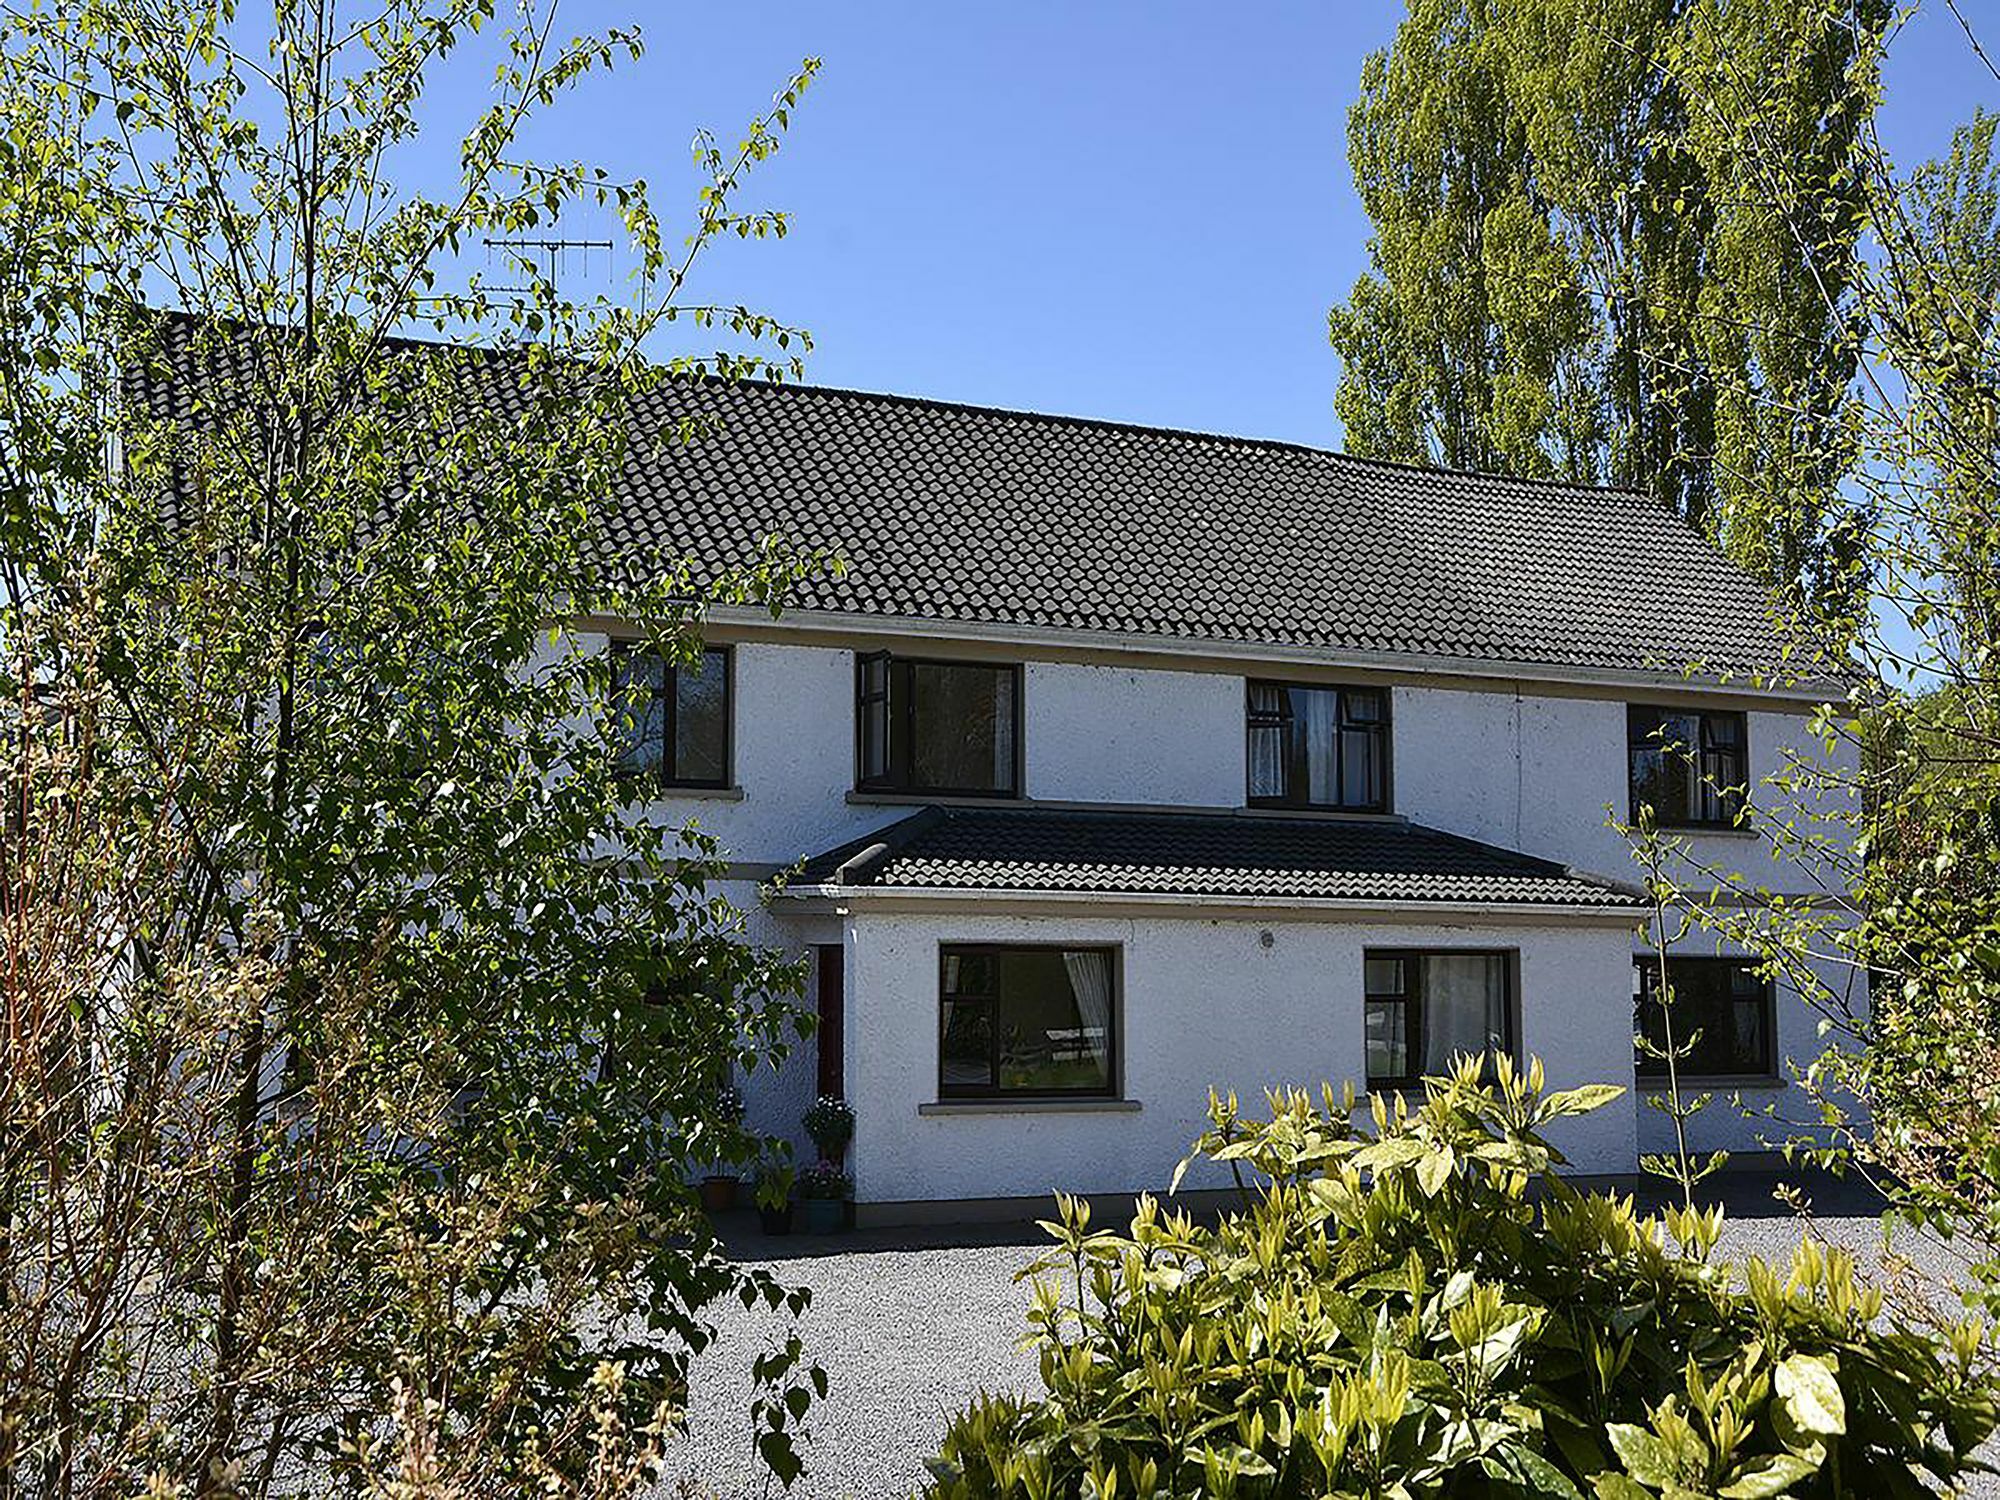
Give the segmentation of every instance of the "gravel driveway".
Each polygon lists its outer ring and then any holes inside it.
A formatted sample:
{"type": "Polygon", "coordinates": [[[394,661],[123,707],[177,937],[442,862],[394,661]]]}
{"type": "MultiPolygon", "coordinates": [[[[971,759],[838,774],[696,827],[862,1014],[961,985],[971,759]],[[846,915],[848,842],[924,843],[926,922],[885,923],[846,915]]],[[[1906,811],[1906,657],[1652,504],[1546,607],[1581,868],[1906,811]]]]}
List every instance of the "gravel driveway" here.
{"type": "Polygon", "coordinates": [[[1027,1287],[1012,1280],[1047,1241],[1033,1225],[948,1232],[868,1231],[824,1238],[794,1236],[770,1239],[742,1231],[729,1236],[733,1253],[768,1267],[784,1284],[810,1287],[814,1299],[800,1326],[810,1352],[828,1370],[832,1389],[809,1417],[816,1438],[806,1454],[809,1473],[789,1493],[763,1482],[748,1445],[749,1362],[783,1334],[782,1319],[731,1308],[717,1343],[695,1366],[689,1448],[669,1474],[693,1481],[702,1500],[785,1494],[805,1500],[909,1495],[925,1478],[924,1459],[933,1452],[948,1419],[982,1389],[1029,1391],[1037,1382],[1034,1361],[1015,1347],[1025,1325],[1027,1287]]]}
{"type": "MultiPolygon", "coordinates": [[[[1012,1280],[1047,1241],[1033,1225],[951,1231],[872,1231],[833,1237],[768,1239],[733,1225],[729,1243],[739,1258],[765,1264],[786,1284],[810,1287],[814,1303],[800,1325],[810,1351],[828,1369],[833,1389],[810,1417],[816,1441],[806,1454],[810,1472],[788,1495],[806,1500],[908,1496],[919,1484],[947,1420],[980,1389],[1030,1391],[1037,1383],[1033,1361],[1015,1347],[1024,1327],[1027,1287],[1012,1280]]],[[[782,1332],[781,1321],[732,1309],[716,1347],[696,1366],[689,1441],[670,1472],[705,1500],[787,1494],[773,1482],[766,1485],[750,1453],[747,1417],[750,1360],[782,1332]]],[[[1724,1252],[1787,1258],[1801,1231],[1790,1211],[1770,1199],[1768,1181],[1745,1177],[1727,1182],[1724,1252]]],[[[1875,1271],[1881,1239],[1878,1204],[1852,1188],[1825,1182],[1814,1190],[1813,1212],[1821,1234],[1875,1271]]],[[[1902,1245],[1934,1287],[1950,1283],[1947,1256],[1934,1245],[1902,1245]]]]}

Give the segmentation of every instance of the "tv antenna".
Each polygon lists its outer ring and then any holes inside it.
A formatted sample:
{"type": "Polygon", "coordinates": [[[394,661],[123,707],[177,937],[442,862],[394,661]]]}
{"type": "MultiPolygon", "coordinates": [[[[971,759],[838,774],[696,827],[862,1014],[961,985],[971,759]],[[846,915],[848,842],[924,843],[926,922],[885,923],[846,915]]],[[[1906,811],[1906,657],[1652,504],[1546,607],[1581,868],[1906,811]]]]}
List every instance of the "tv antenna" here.
{"type": "MultiPolygon", "coordinates": [[[[546,291],[551,302],[558,300],[558,285],[565,255],[574,252],[580,254],[586,274],[591,251],[605,251],[607,264],[614,246],[612,240],[555,237],[488,238],[482,241],[489,253],[489,264],[494,250],[503,251],[516,261],[538,269],[541,255],[547,257],[546,291]]],[[[526,285],[489,287],[491,291],[510,293],[535,293],[545,288],[526,285]]]]}

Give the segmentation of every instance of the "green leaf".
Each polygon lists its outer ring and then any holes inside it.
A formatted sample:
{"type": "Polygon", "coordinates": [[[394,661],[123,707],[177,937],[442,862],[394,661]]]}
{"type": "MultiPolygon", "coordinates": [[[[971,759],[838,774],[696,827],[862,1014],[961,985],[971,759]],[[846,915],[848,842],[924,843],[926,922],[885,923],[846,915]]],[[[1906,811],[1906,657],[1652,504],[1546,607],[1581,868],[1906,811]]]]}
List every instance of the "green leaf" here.
{"type": "Polygon", "coordinates": [[[785,1486],[789,1487],[804,1471],[803,1461],[797,1455],[789,1433],[767,1430],[759,1435],[757,1442],[758,1451],[766,1464],[785,1486]]]}
{"type": "Polygon", "coordinates": [[[1581,1493],[1570,1479],[1542,1454],[1522,1444],[1509,1443],[1482,1457],[1482,1468],[1493,1478],[1509,1481],[1523,1493],[1530,1495],[1559,1497],[1563,1500],[1581,1500],[1581,1493]]]}
{"type": "Polygon", "coordinates": [[[1677,1482],[1678,1470],[1672,1450],[1662,1440],[1646,1429],[1632,1424],[1613,1423],[1607,1425],[1606,1433],[1614,1451],[1626,1470],[1634,1479],[1658,1489],[1677,1482]]]}
{"type": "Polygon", "coordinates": [[[1554,1118],[1585,1113],[1602,1108],[1616,1100],[1626,1092],[1623,1086],[1606,1083],[1595,1083],[1546,1095],[1541,1112],[1544,1118],[1554,1118]]]}
{"type": "Polygon", "coordinates": [[[1745,1465],[1734,1479],[1718,1491],[1723,1500],[1767,1500],[1783,1494],[1792,1486],[1818,1473],[1819,1465],[1795,1454],[1780,1453],[1763,1456],[1745,1465]]]}
{"type": "Polygon", "coordinates": [[[1426,1155],[1428,1149],[1421,1141],[1405,1136],[1381,1140],[1355,1154],[1353,1162],[1357,1168],[1369,1171],[1380,1171],[1409,1165],[1426,1155]]]}
{"type": "Polygon", "coordinates": [[[1794,1353],[1776,1368],[1774,1383],[1776,1393],[1796,1427],[1803,1432],[1818,1435],[1840,1435],[1846,1432],[1844,1399],[1831,1365],[1822,1357],[1794,1353]]]}
{"type": "Polygon", "coordinates": [[[1448,1146],[1430,1151],[1417,1161],[1416,1176],[1420,1187],[1427,1197],[1435,1197],[1450,1179],[1456,1166],[1457,1159],[1454,1152],[1448,1146]]]}

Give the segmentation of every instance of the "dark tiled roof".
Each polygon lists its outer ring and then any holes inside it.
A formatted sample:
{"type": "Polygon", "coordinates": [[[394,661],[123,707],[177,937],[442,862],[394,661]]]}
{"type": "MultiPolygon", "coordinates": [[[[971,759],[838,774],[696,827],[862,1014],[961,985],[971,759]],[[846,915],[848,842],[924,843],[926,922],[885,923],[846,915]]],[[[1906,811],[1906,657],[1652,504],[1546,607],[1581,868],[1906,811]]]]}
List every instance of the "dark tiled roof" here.
{"type": "MultiPolygon", "coordinates": [[[[1638,493],[1403,467],[1294,445],[803,386],[668,379],[633,401],[633,444],[602,545],[613,558],[659,551],[711,577],[754,562],[768,536],[844,555],[846,572],[805,584],[794,606],[891,616],[1621,671],[1774,672],[1782,659],[1763,590],[1680,520],[1638,493]],[[720,424],[689,446],[673,437],[690,415],[720,424]]],[[[195,340],[192,319],[168,317],[166,373],[131,373],[126,392],[155,415],[187,415],[192,393],[241,381],[241,358],[226,339],[195,340]]],[[[468,400],[508,403],[506,361],[468,363],[468,400]]]]}
{"type": "Polygon", "coordinates": [[[1580,875],[1559,864],[1399,821],[1358,821],[1199,813],[1099,811],[1012,807],[930,807],[880,832],[809,860],[792,885],[1086,894],[1510,903],[1563,907],[1642,906],[1642,899],[1629,890],[1580,875]]]}

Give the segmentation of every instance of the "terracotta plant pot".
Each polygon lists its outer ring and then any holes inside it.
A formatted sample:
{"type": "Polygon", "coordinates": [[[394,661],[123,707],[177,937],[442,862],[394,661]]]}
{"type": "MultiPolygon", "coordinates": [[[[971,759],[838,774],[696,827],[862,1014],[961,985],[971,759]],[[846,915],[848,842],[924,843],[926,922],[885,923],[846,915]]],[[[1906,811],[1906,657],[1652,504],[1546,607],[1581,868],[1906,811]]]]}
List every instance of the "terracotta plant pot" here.
{"type": "Polygon", "coordinates": [[[807,1233],[824,1235],[837,1232],[845,1227],[845,1200],[827,1198],[807,1198],[802,1200],[807,1233]]]}
{"type": "Polygon", "coordinates": [[[712,1175],[703,1178],[700,1184],[700,1200],[704,1209],[710,1213],[727,1212],[735,1207],[739,1181],[735,1177],[724,1175],[712,1175]]]}

